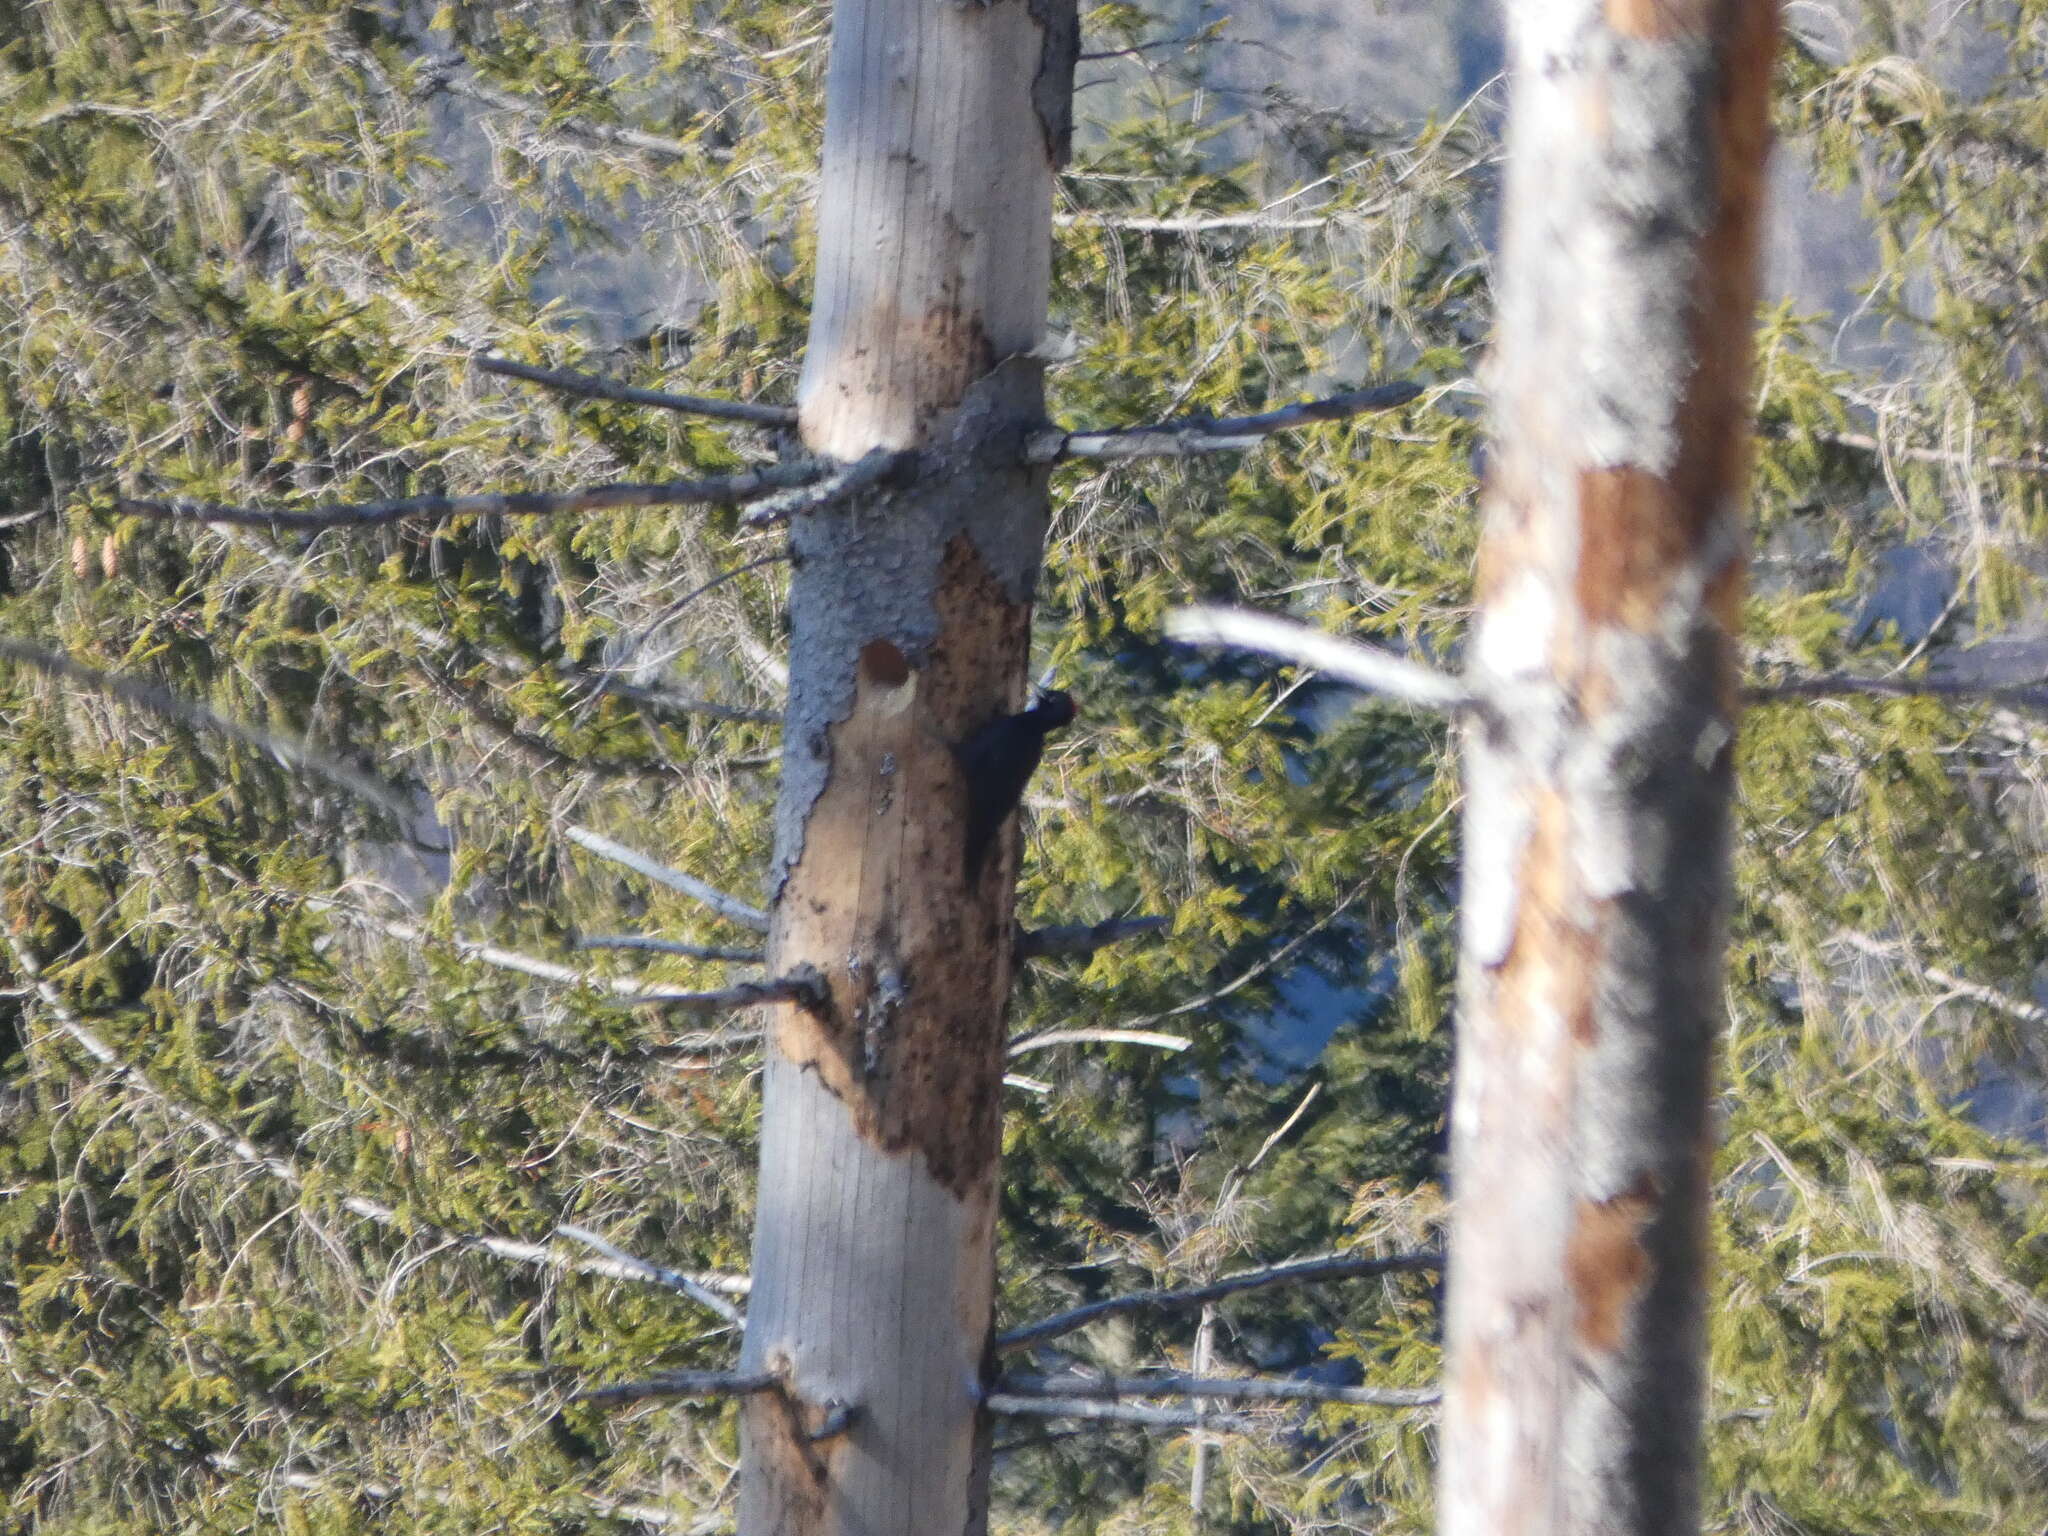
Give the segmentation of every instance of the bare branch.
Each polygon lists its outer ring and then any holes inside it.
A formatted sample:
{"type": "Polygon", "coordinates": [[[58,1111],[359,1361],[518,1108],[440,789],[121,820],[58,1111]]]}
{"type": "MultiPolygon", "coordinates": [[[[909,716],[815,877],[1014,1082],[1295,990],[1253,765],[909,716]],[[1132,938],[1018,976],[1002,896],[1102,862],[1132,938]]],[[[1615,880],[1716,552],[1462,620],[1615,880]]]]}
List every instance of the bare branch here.
{"type": "Polygon", "coordinates": [[[570,1401],[610,1406],[661,1398],[714,1398],[750,1395],[780,1389],[783,1377],[773,1371],[748,1373],[695,1370],[679,1370],[643,1380],[611,1384],[575,1394],[570,1401]]]}
{"type": "Polygon", "coordinates": [[[1441,712],[1453,712],[1471,707],[1478,701],[1464,681],[1387,651],[1337,638],[1303,624],[1241,610],[1200,605],[1168,614],[1165,627],[1168,637],[1186,643],[1251,650],[1307,666],[1356,686],[1413,706],[1441,712]]]}
{"type": "MultiPolygon", "coordinates": [[[[63,1033],[104,1066],[121,1083],[244,1164],[298,1194],[305,1187],[302,1174],[288,1159],[267,1153],[220,1122],[190,1107],[160,1086],[146,1073],[129,1063],[82,1021],[44,976],[36,956],[10,933],[7,939],[17,964],[63,1033]]],[[[692,1277],[628,1256],[572,1259],[548,1245],[485,1234],[455,1232],[426,1222],[402,1220],[395,1207],[363,1196],[347,1194],[338,1201],[342,1209],[373,1224],[522,1263],[565,1271],[655,1283],[695,1300],[716,1287],[713,1277],[692,1277]]],[[[724,1317],[734,1309],[713,1297],[712,1309],[724,1317]]]]}
{"type": "Polygon", "coordinates": [[[1100,431],[1051,431],[1034,436],[1026,446],[1026,461],[1041,464],[1081,458],[1108,461],[1153,457],[1177,457],[1254,448],[1272,434],[1325,421],[1343,420],[1365,413],[1395,408],[1418,398],[1423,389],[1410,381],[1399,381],[1318,400],[1302,402],[1258,415],[1219,419],[1197,418],[1148,426],[1100,431]]]}
{"type": "Polygon", "coordinates": [[[1199,1428],[1225,1432],[1252,1432],[1272,1425],[1244,1415],[1214,1414],[1197,1410],[1161,1408],[1087,1398],[1038,1398],[996,1391],[984,1398],[984,1407],[993,1415],[1011,1417],[1070,1418],[1151,1428],[1185,1429],[1199,1428]]]}
{"type": "Polygon", "coordinates": [[[2048,1025],[2048,1008],[1980,983],[1971,982],[1943,969],[1914,961],[1904,955],[1904,946],[1875,939],[1859,932],[1846,931],[1836,935],[1844,942],[1863,953],[1879,959],[1900,961],[1927,981],[1960,998],[1980,1004],[2020,1022],[2040,1027],[2048,1025]]]}
{"type": "Polygon", "coordinates": [[[300,511],[182,501],[120,499],[114,504],[117,513],[148,518],[263,528],[283,532],[380,525],[414,517],[445,519],[466,515],[547,516],[612,509],[683,505],[738,505],[819,482],[829,471],[818,461],[801,460],[723,476],[650,483],[621,483],[565,492],[512,492],[454,496],[428,496],[358,504],[333,504],[300,511]]]}
{"type": "Polygon", "coordinates": [[[557,1235],[582,1244],[608,1259],[635,1272],[638,1276],[678,1291],[737,1327],[744,1327],[744,1316],[738,1307],[685,1274],[656,1264],[620,1249],[589,1229],[563,1222],[554,1229],[557,1235]]]}
{"type": "Polygon", "coordinates": [[[653,407],[712,418],[772,426],[793,425],[798,416],[794,407],[675,394],[623,384],[600,376],[570,370],[542,368],[490,355],[478,355],[472,359],[474,365],[486,372],[536,383],[565,393],[653,407]]]}
{"type": "Polygon", "coordinates": [[[751,529],[775,525],[801,513],[846,500],[879,483],[909,474],[916,464],[917,453],[878,448],[824,478],[764,499],[742,516],[742,523],[751,529]]]}
{"type": "Polygon", "coordinates": [[[996,1384],[996,1390],[1034,1398],[1074,1398],[1181,1397],[1240,1402],[1286,1401],[1392,1407],[1426,1407],[1439,1401],[1442,1393],[1436,1388],[1388,1388],[1337,1385],[1302,1379],[1218,1378],[1172,1373],[1123,1378],[1099,1378],[1070,1373],[1052,1377],[1004,1375],[996,1384]]]}
{"type": "Polygon", "coordinates": [[[629,683],[601,672],[579,672],[568,675],[587,684],[597,693],[611,695],[656,712],[666,711],[742,723],[779,724],[783,718],[780,712],[742,708],[699,699],[662,688],[629,683]]]}
{"type": "Polygon", "coordinates": [[[694,944],[645,935],[599,935],[581,937],[574,946],[580,950],[618,949],[646,951],[677,955],[690,958],[738,963],[761,963],[765,958],[763,951],[694,944]]]}
{"type": "Polygon", "coordinates": [[[1111,919],[1091,925],[1056,926],[1020,932],[1016,947],[1018,961],[1042,958],[1087,956],[1112,945],[1160,931],[1170,926],[1170,918],[1156,916],[1111,919]]]}
{"type": "Polygon", "coordinates": [[[564,830],[570,840],[600,857],[628,868],[670,889],[691,897],[734,922],[765,933],[769,925],[766,913],[687,874],[673,869],[586,827],[572,824],[564,830]]]}
{"type": "Polygon", "coordinates": [[[1954,679],[1881,677],[1862,677],[1838,672],[1786,677],[1769,683],[1754,683],[1745,688],[1745,698],[1752,703],[1776,702],[1796,699],[1861,696],[1907,698],[1921,697],[2038,706],[2048,702],[2048,680],[2014,684],[1987,684],[1954,679]]]}
{"type": "Polygon", "coordinates": [[[413,809],[397,788],[313,751],[299,739],[272,732],[261,731],[221,715],[202,704],[181,697],[153,683],[129,676],[103,672],[64,655],[0,636],[0,659],[12,660],[52,677],[72,682],[155,715],[226,736],[303,773],[318,777],[396,816],[409,817],[413,809]]]}
{"type": "Polygon", "coordinates": [[[1967,469],[1996,470],[2033,474],[2048,473],[2048,458],[2037,453],[2019,457],[1983,454],[1891,443],[1870,434],[1846,431],[1803,430],[1791,424],[1759,424],[1758,435],[1778,441],[1795,441],[1801,437],[1882,458],[1957,466],[1967,469]]]}
{"type": "Polygon", "coordinates": [[[445,941],[463,958],[544,980],[608,992],[626,1006],[657,1005],[700,1011],[741,1008],[763,1002],[791,999],[811,1003],[818,997],[816,978],[802,975],[739,983],[722,989],[702,990],[665,986],[640,977],[604,977],[540,958],[457,935],[444,940],[413,924],[377,916],[320,898],[308,903],[316,909],[332,911],[374,928],[399,941],[422,946],[445,941]]]}
{"type": "Polygon", "coordinates": [[[1128,1044],[1151,1047],[1177,1053],[1186,1050],[1192,1042],[1183,1037],[1162,1033],[1131,1029],[1105,1028],[1098,1029],[1083,1028],[1046,1031],[1022,1037],[1009,1043],[1006,1054],[1013,1057],[1033,1051],[1065,1044],[1097,1043],[1128,1044]]]}
{"type": "Polygon", "coordinates": [[[756,981],[744,981],[719,989],[690,992],[657,987],[621,1000],[628,1004],[655,1004],[700,1012],[712,1012],[734,1010],[772,1002],[793,1001],[808,1009],[822,1008],[827,996],[823,981],[814,970],[804,967],[785,976],[756,981]]]}
{"type": "Polygon", "coordinates": [[[1148,1290],[1103,1299],[997,1335],[994,1344],[1002,1350],[1037,1344],[1073,1332],[1102,1318],[1142,1309],[1186,1309],[1245,1292],[1327,1281],[1439,1270],[1444,1262],[1440,1253],[1420,1252],[1372,1258],[1347,1255],[1333,1255],[1287,1262],[1227,1276],[1205,1285],[1178,1290],[1148,1290]]]}

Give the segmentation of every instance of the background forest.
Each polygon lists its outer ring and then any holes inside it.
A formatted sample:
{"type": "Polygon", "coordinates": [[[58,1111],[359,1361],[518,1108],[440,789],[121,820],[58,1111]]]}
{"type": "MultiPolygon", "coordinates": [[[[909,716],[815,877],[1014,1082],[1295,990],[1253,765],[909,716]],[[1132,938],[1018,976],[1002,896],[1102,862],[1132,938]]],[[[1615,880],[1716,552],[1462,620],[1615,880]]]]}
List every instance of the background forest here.
{"type": "MultiPolygon", "coordinates": [[[[804,339],[826,6],[579,0],[425,6],[316,0],[27,0],[0,12],[0,633],[166,689],[263,734],[244,741],[0,656],[0,1521],[19,1532],[727,1529],[733,1410],[717,1404],[570,1402],[584,1387],[730,1361],[730,1323],[617,1255],[637,1255],[743,1298],[756,1104],[751,1021],[658,997],[752,978],[750,928],[590,850],[610,837],[754,902],[767,866],[782,684],[783,540],[723,510],[621,510],[314,531],[120,517],[123,495],[279,506],[725,473],[775,459],[781,429],[559,393],[476,367],[478,353],[681,392],[787,402],[804,339]],[[282,744],[397,788],[369,804],[282,744]]],[[[1469,595],[1501,97],[1484,12],[1107,6],[1085,11],[1076,154],[1056,209],[1054,415],[1097,426],[1254,411],[1381,377],[1423,386],[1402,411],[1315,427],[1240,456],[1060,468],[1035,651],[1082,703],[1027,798],[1026,926],[1166,918],[1140,940],[1030,965],[1013,1002],[999,1327],[1095,1298],[1331,1250],[1394,1255],[1436,1246],[1454,946],[1456,760],[1448,730],[1292,670],[1170,648],[1161,617],[1189,600],[1242,601],[1426,655],[1457,652],[1469,595]],[[1338,79],[1405,80],[1367,109],[1338,79]]],[[[2048,658],[2039,548],[2048,460],[2048,3],[1885,5],[1791,7],[1781,75],[1778,262],[1759,338],[1754,587],[1724,1093],[1710,1443],[1712,1529],[2036,1533],[2048,1525],[2048,1010],[2041,1006],[2048,658]]],[[[1429,1530],[1430,1409],[1276,1405],[1228,1436],[1017,1420],[998,1431],[993,1524],[1005,1532],[1429,1530]]],[[[1109,1320],[1041,1350],[1043,1364],[1161,1362],[1423,1388],[1436,1379],[1434,1277],[1409,1273],[1109,1320]]]]}

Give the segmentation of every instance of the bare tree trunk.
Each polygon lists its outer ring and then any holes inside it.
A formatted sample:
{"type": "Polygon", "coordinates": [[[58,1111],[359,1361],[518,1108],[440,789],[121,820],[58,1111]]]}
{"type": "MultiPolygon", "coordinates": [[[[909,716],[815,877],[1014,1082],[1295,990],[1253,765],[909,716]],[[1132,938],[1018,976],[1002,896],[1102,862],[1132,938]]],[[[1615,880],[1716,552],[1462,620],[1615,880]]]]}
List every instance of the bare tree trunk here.
{"type": "Polygon", "coordinates": [[[910,479],[794,521],[790,665],[770,974],[814,966],[830,987],[826,1008],[776,1010],[765,1077],[753,1292],[741,1369],[783,1372],[788,1391],[752,1397],[744,1413],[741,1532],[938,1536],[986,1527],[987,1438],[979,1400],[992,1311],[1004,1007],[1011,982],[1015,829],[969,883],[964,863],[963,790],[952,747],[1023,700],[1031,605],[1046,521],[1045,471],[1024,465],[1023,438],[1044,416],[1037,346],[1047,310],[1052,179],[1065,150],[1076,27],[1072,0],[953,5],[930,0],[839,0],[834,12],[814,315],[800,398],[802,432],[811,448],[849,460],[880,447],[920,452],[910,479]]]}
{"type": "Polygon", "coordinates": [[[1707,1113],[1721,1006],[1747,466],[1747,383],[1775,16],[1773,0],[1510,0],[1513,109],[1493,388],[1495,423],[1471,676],[1483,705],[1468,742],[1459,1064],[1453,1111],[1454,1217],[1440,1495],[1441,1529],[1451,1535],[1688,1532],[1697,1528],[1710,1130],[1707,1113]]]}

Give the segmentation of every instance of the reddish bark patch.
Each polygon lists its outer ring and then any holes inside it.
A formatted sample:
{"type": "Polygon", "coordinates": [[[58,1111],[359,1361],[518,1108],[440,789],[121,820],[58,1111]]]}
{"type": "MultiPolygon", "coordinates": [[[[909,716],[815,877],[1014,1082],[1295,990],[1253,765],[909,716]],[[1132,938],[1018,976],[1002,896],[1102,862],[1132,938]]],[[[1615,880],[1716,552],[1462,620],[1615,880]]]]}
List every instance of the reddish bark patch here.
{"type": "MultiPolygon", "coordinates": [[[[1538,798],[1534,831],[1523,853],[1516,882],[1520,895],[1512,939],[1497,971],[1496,1010],[1504,1028],[1525,1036],[1535,1023],[1534,1003],[1546,1003],[1563,1020],[1570,1039],[1584,1045],[1595,1037],[1594,983],[1600,948],[1599,930],[1582,919],[1596,916],[1573,875],[1567,846],[1569,815],[1561,795],[1547,791],[1538,798]]],[[[1569,1070],[1561,1060],[1556,1069],[1569,1070]]]]}
{"type": "Polygon", "coordinates": [[[1566,1252],[1567,1281],[1573,1297],[1576,1335],[1584,1346],[1606,1354],[1620,1343],[1630,1308],[1650,1274],[1650,1258],[1642,1243],[1642,1231],[1655,1214],[1659,1191],[1655,1180],[1646,1172],[1625,1193],[1599,1201],[1581,1199],[1575,1202],[1573,1225],[1566,1252]]]}
{"type": "Polygon", "coordinates": [[[1605,0],[1606,22],[1616,31],[1632,38],[1654,40],[1700,34],[1708,24],[1715,0],[1605,0]]]}
{"type": "Polygon", "coordinates": [[[1579,479],[1580,543],[1574,593],[1587,625],[1618,624],[1641,633],[1650,630],[1656,623],[1674,574],[1692,554],[1698,531],[1660,477],[1631,465],[1582,470],[1579,479]]]}

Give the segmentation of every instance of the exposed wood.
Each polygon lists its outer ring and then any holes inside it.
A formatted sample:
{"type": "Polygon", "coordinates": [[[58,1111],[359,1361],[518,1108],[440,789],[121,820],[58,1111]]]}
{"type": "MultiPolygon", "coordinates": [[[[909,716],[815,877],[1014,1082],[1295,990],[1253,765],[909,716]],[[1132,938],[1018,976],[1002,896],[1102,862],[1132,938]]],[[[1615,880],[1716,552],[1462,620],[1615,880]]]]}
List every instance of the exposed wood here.
{"type": "Polygon", "coordinates": [[[1490,713],[1468,730],[1459,1049],[1452,1127],[1453,1218],[1438,1519],[1447,1536],[1679,1533],[1698,1528],[1711,1066],[1721,1015],[1749,426],[1748,375],[1775,17],[1772,0],[1516,0],[1509,5],[1513,88],[1493,391],[1494,427],[1470,676],[1490,713]]]}

